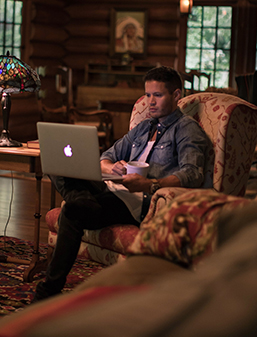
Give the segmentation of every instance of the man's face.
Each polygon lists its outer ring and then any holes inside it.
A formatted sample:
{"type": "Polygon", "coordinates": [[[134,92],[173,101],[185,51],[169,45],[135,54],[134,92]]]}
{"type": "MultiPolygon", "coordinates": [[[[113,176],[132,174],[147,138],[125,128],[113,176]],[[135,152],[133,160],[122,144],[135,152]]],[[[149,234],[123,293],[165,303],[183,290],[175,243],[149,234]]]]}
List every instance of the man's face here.
{"type": "Polygon", "coordinates": [[[149,110],[151,117],[158,118],[160,119],[167,116],[173,112],[177,107],[177,103],[181,96],[181,89],[176,89],[171,95],[168,90],[165,86],[165,82],[151,81],[146,81],[145,84],[145,95],[146,95],[149,107],[149,110]]]}

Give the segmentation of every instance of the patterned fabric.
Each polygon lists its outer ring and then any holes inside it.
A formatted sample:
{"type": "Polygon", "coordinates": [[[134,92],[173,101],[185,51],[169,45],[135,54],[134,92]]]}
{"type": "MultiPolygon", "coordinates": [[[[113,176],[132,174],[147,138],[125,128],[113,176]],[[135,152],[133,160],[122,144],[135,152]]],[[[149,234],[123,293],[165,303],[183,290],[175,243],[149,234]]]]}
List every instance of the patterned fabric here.
{"type": "MultiPolygon", "coordinates": [[[[115,252],[111,249],[106,249],[101,246],[97,246],[88,242],[83,242],[84,238],[82,238],[80,248],[78,253],[78,257],[87,259],[88,260],[96,262],[109,266],[121,261],[123,261],[126,257],[125,255],[121,253],[115,252]]],[[[57,239],[57,233],[49,231],[48,239],[49,249],[54,249],[57,239]]],[[[90,241],[90,237],[86,240],[90,241]]],[[[128,243],[130,243],[129,240],[128,243]]]]}
{"type": "MultiPolygon", "coordinates": [[[[133,225],[115,225],[99,230],[85,230],[84,234],[78,255],[87,259],[108,265],[113,264],[124,259],[128,247],[137,235],[139,228],[133,225]]],[[[49,211],[46,215],[46,221],[50,231],[48,237],[48,244],[54,248],[56,244],[58,227],[58,219],[61,209],[62,208],[56,208],[49,211]]]]}
{"type": "Polygon", "coordinates": [[[229,210],[242,207],[251,202],[250,200],[222,194],[212,190],[207,190],[195,189],[184,193],[180,196],[172,200],[169,204],[158,211],[151,221],[143,222],[135,239],[128,249],[128,254],[139,254],[159,256],[177,263],[188,266],[199,263],[202,258],[213,252],[215,248],[217,227],[215,220],[221,211],[225,209],[229,210]]]}
{"type": "MultiPolygon", "coordinates": [[[[214,152],[209,153],[208,161],[212,164],[207,177],[213,180],[214,191],[207,191],[215,195],[216,204],[219,204],[216,191],[237,196],[244,196],[248,177],[257,140],[257,107],[235,96],[217,93],[198,93],[183,98],[178,102],[183,113],[193,116],[198,121],[212,141],[214,146],[214,152]]],[[[167,212],[167,218],[169,208],[173,209],[172,199],[188,201],[186,196],[195,194],[201,198],[201,193],[185,188],[162,188],[156,192],[152,199],[149,211],[142,224],[140,233],[137,227],[131,226],[112,226],[105,229],[94,231],[85,231],[82,241],[80,252],[85,257],[108,265],[114,263],[123,258],[127,251],[129,245],[134,239],[134,244],[130,248],[131,253],[139,239],[141,231],[158,215],[167,212]]],[[[150,116],[144,95],[134,105],[129,126],[132,128],[144,119],[150,116]]],[[[49,236],[49,245],[54,248],[58,226],[57,220],[61,209],[56,208],[48,212],[46,219],[50,231],[49,236]]],[[[193,252],[186,256],[178,254],[175,258],[189,264],[191,259],[197,259],[193,252]]],[[[219,208],[215,206],[208,215],[209,222],[206,226],[211,228],[211,219],[214,219],[219,208]]],[[[200,217],[202,210],[195,206],[196,213],[200,217]]],[[[204,217],[198,221],[204,221],[204,217]]],[[[171,252],[167,251],[168,257],[171,252]]]]}

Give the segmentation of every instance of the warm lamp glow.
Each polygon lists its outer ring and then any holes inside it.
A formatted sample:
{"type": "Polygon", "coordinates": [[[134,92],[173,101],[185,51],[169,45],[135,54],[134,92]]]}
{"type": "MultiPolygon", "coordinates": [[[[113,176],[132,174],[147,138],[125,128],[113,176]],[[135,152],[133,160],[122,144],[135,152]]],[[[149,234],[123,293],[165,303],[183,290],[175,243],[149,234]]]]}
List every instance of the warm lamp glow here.
{"type": "Polygon", "coordinates": [[[187,14],[191,12],[193,4],[193,0],[180,0],[180,12],[183,13],[187,13],[187,14]]]}

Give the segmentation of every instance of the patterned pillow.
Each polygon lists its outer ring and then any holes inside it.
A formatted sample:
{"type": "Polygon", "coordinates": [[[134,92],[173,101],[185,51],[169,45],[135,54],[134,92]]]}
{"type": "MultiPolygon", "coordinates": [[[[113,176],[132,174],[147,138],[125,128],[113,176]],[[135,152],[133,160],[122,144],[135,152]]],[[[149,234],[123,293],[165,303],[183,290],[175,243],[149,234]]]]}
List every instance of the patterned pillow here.
{"type": "Polygon", "coordinates": [[[170,260],[175,263],[186,266],[196,265],[204,257],[212,253],[216,246],[217,232],[216,219],[221,210],[225,208],[230,209],[242,207],[252,201],[242,198],[225,195],[209,189],[207,190],[195,189],[187,192],[177,197],[166,206],[161,209],[148,223],[143,223],[133,242],[128,248],[128,254],[141,254],[158,256],[170,260]]]}

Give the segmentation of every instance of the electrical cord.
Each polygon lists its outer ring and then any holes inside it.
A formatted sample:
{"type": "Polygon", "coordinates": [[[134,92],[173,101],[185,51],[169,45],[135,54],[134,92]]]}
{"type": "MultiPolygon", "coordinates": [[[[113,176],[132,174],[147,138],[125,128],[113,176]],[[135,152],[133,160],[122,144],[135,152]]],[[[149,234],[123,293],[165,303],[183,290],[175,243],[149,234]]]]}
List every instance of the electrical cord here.
{"type": "Polygon", "coordinates": [[[9,204],[9,210],[8,215],[4,229],[4,236],[3,234],[4,242],[4,250],[6,250],[6,238],[7,228],[10,221],[12,209],[13,198],[14,194],[14,186],[13,175],[13,171],[11,171],[11,196],[9,204]]]}

